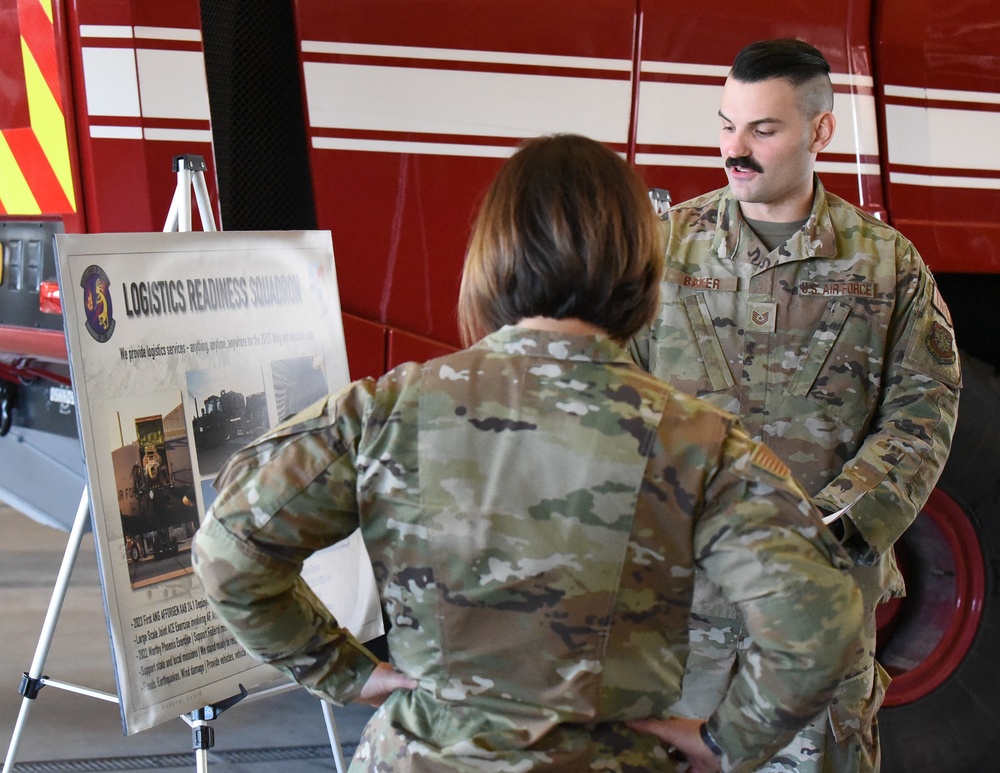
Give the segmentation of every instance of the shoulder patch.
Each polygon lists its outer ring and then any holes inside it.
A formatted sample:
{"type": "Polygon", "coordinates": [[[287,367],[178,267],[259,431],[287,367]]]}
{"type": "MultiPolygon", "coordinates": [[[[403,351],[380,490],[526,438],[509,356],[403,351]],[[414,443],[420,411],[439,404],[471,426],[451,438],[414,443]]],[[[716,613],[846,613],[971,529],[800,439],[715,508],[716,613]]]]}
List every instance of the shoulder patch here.
{"type": "Polygon", "coordinates": [[[790,476],[790,470],[778,457],[778,456],[765,445],[758,444],[752,453],[750,459],[751,464],[755,467],[777,477],[785,478],[790,476]]]}
{"type": "Polygon", "coordinates": [[[940,313],[935,310],[932,314],[932,318],[925,321],[915,329],[907,345],[903,361],[903,366],[952,386],[961,386],[961,372],[958,353],[953,330],[940,313]]]}
{"type": "Polygon", "coordinates": [[[931,325],[925,337],[925,345],[927,350],[938,364],[942,366],[953,365],[957,362],[957,356],[954,345],[954,338],[950,330],[939,322],[935,321],[931,325]]]}

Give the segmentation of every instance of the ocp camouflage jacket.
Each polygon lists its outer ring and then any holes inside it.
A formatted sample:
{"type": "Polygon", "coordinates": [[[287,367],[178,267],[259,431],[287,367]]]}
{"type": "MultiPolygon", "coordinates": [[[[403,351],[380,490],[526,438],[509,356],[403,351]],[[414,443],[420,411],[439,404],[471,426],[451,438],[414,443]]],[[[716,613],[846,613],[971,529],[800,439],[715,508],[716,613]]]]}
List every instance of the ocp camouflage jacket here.
{"type": "Polygon", "coordinates": [[[667,258],[658,319],[630,346],[637,363],[681,390],[740,416],[749,434],[774,449],[818,505],[833,512],[848,505],[847,538],[857,529],[868,549],[854,555],[859,564],[877,564],[877,586],[866,590],[879,598],[904,592],[890,548],[923,507],[945,464],[956,419],[961,375],[950,316],[931,274],[910,242],[896,230],[826,191],[816,178],[814,204],[806,226],[771,254],[742,219],[739,204],[726,187],[674,207],[664,221],[667,258]]]}
{"type": "Polygon", "coordinates": [[[754,635],[754,668],[741,671],[711,723],[732,770],[750,770],[827,704],[857,642],[861,603],[846,558],[782,463],[766,447],[750,441],[735,418],[676,391],[637,368],[622,348],[606,339],[546,333],[517,327],[502,329],[470,348],[421,365],[406,363],[379,379],[358,382],[313,406],[235,456],[220,475],[221,492],[194,541],[194,566],[215,609],[247,648],[324,698],[343,703],[356,697],[373,669],[374,657],[320,605],[299,575],[304,558],[361,528],[391,627],[388,646],[395,666],[418,681],[418,689],[395,692],[368,723],[350,770],[490,771],[676,770],[657,738],[628,729],[623,720],[664,715],[678,696],[685,661],[693,566],[698,565],[743,612],[754,635]]]}

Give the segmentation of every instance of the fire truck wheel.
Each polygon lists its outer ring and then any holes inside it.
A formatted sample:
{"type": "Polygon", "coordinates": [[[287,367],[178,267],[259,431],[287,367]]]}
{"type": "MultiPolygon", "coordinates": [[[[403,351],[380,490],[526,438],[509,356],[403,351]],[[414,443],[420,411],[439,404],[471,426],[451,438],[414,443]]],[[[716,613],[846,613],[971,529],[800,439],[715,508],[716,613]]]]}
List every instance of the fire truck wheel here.
{"type": "Polygon", "coordinates": [[[1000,422],[1000,380],[991,366],[967,356],[963,357],[963,386],[957,427],[948,463],[927,506],[896,546],[897,559],[907,583],[907,597],[882,609],[879,616],[879,659],[894,678],[878,718],[882,747],[882,773],[962,773],[996,769],[996,745],[1000,738],[1000,668],[997,660],[1000,649],[1000,422]]]}

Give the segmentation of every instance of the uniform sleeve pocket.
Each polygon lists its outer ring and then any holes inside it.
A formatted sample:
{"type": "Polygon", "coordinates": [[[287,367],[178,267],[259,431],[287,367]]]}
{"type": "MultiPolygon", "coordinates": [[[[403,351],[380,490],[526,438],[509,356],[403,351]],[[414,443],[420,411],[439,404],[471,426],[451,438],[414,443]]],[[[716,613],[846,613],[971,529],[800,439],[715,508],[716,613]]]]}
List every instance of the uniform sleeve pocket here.
{"type": "Polygon", "coordinates": [[[834,700],[829,709],[832,730],[838,742],[843,743],[849,738],[860,733],[871,734],[873,720],[883,701],[890,677],[876,661],[873,666],[850,678],[843,681],[836,690],[834,700]]]}
{"type": "Polygon", "coordinates": [[[806,396],[813,386],[829,356],[850,313],[851,307],[842,301],[833,301],[830,305],[814,333],[804,357],[789,385],[789,393],[798,397],[806,396]]]}
{"type": "Polygon", "coordinates": [[[921,319],[911,334],[906,350],[903,365],[913,371],[929,376],[957,389],[961,384],[961,370],[953,331],[948,318],[935,307],[932,313],[921,319]]]}

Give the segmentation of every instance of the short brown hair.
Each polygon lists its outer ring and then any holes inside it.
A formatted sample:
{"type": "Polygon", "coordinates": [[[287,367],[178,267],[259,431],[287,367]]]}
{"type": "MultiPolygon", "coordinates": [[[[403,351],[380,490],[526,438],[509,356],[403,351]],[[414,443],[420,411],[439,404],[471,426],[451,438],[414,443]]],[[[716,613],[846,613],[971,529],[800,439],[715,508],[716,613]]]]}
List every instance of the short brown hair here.
{"type": "Polygon", "coordinates": [[[459,299],[459,318],[463,341],[468,344],[501,327],[529,317],[577,318],[602,328],[613,338],[624,342],[648,322],[656,311],[663,258],[657,220],[643,184],[635,171],[615,152],[599,142],[578,135],[562,134],[530,139],[504,164],[487,192],[475,222],[466,257],[459,299]]]}

